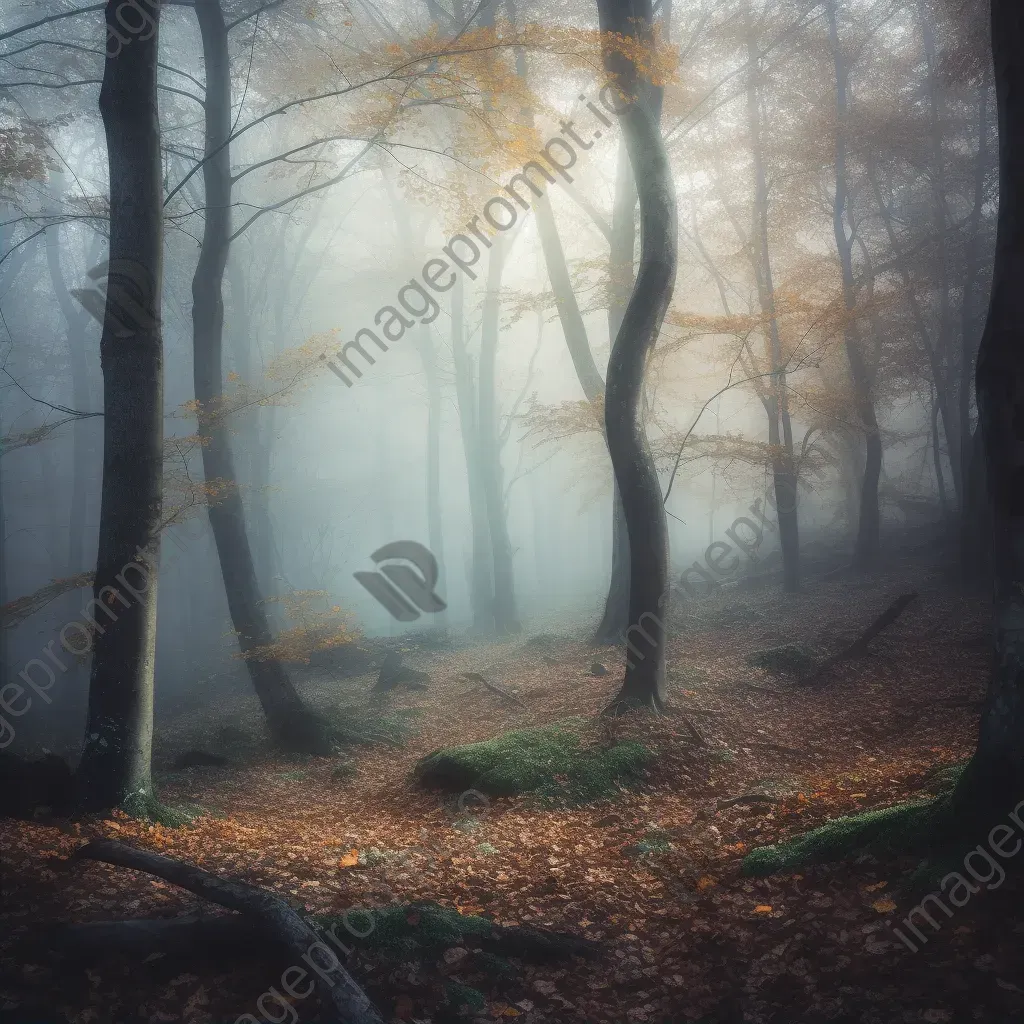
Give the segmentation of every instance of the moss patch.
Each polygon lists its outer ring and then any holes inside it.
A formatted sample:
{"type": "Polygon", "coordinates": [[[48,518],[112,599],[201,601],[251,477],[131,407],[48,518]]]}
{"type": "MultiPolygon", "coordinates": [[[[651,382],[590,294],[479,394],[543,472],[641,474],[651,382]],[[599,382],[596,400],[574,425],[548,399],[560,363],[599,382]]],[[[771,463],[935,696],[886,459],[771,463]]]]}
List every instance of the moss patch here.
{"type": "Polygon", "coordinates": [[[746,657],[747,664],[760,668],[774,675],[782,675],[787,674],[799,677],[809,674],[818,662],[813,654],[804,648],[794,645],[785,645],[753,652],[746,657]]]}
{"type": "Polygon", "coordinates": [[[507,732],[482,742],[438,750],[418,761],[416,776],[423,785],[456,792],[474,789],[491,796],[508,796],[534,792],[547,800],[577,805],[616,796],[623,785],[636,782],[652,758],[651,751],[636,741],[624,741],[607,748],[583,746],[579,735],[569,723],[507,732]]]}
{"type": "Polygon", "coordinates": [[[922,854],[931,851],[947,831],[946,818],[947,801],[941,798],[935,801],[907,803],[858,815],[839,818],[788,842],[753,850],[743,861],[743,870],[746,875],[765,876],[775,873],[793,871],[809,864],[838,860],[855,853],[908,854],[922,854]]]}
{"type": "Polygon", "coordinates": [[[346,942],[374,951],[392,959],[404,960],[462,945],[467,938],[491,934],[493,923],[481,917],[459,914],[456,910],[433,903],[415,903],[390,905],[369,911],[353,911],[348,916],[348,928],[342,917],[325,916],[317,919],[317,924],[327,929],[335,927],[335,933],[346,942]]]}

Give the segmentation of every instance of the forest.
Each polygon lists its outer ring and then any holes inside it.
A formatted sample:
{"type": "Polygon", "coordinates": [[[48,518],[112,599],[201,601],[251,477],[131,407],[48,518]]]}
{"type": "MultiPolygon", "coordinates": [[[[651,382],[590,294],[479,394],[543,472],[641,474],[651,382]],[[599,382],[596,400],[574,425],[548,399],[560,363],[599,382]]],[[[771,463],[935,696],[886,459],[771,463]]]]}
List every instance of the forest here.
{"type": "Polygon", "coordinates": [[[0,6],[0,1024],[440,1024],[517,1019],[521,1024],[1011,1024],[1024,1014],[1024,336],[1024,4],[1013,0],[13,0],[0,6]]]}

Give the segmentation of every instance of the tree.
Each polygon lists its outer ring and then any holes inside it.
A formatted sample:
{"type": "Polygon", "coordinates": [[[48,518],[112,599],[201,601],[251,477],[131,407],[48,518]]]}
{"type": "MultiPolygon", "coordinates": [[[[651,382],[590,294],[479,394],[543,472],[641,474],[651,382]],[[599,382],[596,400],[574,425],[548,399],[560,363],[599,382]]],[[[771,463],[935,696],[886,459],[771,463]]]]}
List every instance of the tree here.
{"type": "Polygon", "coordinates": [[[1024,9],[1014,0],[991,0],[991,27],[999,133],[999,207],[995,263],[988,316],[978,353],[976,383],[981,440],[994,519],[995,585],[995,652],[976,750],[952,798],[956,820],[988,829],[996,815],[1017,804],[1024,792],[1024,295],[1019,284],[1024,267],[1024,67],[1019,59],[1024,50],[1024,9]]]}
{"type": "Polygon", "coordinates": [[[630,557],[630,592],[628,641],[635,626],[645,641],[636,661],[628,659],[622,687],[607,711],[617,713],[638,706],[660,711],[665,699],[665,657],[668,586],[668,531],[660,484],[640,412],[645,367],[672,298],[677,264],[676,209],[675,189],[660,126],[662,91],[651,79],[650,62],[642,66],[624,45],[638,46],[650,58],[653,52],[653,14],[650,0],[598,0],[604,65],[611,83],[618,87],[623,108],[620,119],[640,202],[641,237],[640,258],[635,284],[613,345],[606,378],[605,430],[628,533],[630,557]]]}
{"type": "MultiPolygon", "coordinates": [[[[106,60],[99,102],[107,142],[110,192],[110,231],[108,289],[100,347],[104,386],[104,447],[99,542],[94,588],[96,610],[108,607],[125,587],[137,588],[140,598],[117,610],[117,621],[95,631],[85,746],[77,777],[80,801],[88,810],[122,806],[138,810],[152,800],[151,759],[157,584],[162,506],[163,435],[163,359],[160,311],[162,268],[162,192],[160,134],[156,84],[160,4],[152,5],[153,34],[143,33],[106,60]],[[124,302],[129,296],[138,312],[130,324],[124,324],[124,302]],[[131,571],[135,583],[125,583],[131,571]]],[[[119,0],[108,0],[105,7],[106,30],[116,35],[119,0]]]]}
{"type": "Polygon", "coordinates": [[[223,409],[223,374],[222,359],[224,318],[223,283],[230,243],[231,179],[229,138],[231,133],[231,88],[228,34],[220,0],[197,0],[195,7],[201,33],[206,71],[206,146],[202,168],[205,191],[205,221],[200,253],[192,283],[193,307],[194,377],[200,431],[204,436],[202,455],[206,484],[224,483],[223,491],[208,499],[208,514],[216,544],[231,616],[252,682],[275,740],[285,748],[326,752],[329,746],[323,725],[303,703],[279,660],[253,656],[256,651],[267,649],[274,641],[258,584],[223,409]]]}

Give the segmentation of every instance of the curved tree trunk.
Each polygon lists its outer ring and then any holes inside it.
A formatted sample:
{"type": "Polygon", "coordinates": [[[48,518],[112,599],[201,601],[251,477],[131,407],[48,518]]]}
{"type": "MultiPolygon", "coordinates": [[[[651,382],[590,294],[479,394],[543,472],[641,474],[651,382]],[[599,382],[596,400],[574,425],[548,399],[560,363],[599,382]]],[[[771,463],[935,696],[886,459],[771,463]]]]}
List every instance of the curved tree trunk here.
{"type": "Polygon", "coordinates": [[[844,305],[847,312],[847,321],[844,327],[844,343],[849,363],[857,411],[865,437],[866,455],[853,560],[856,567],[865,569],[874,564],[878,553],[880,534],[878,488],[882,462],[882,448],[872,391],[872,374],[864,356],[860,330],[854,316],[856,300],[851,241],[846,232],[845,221],[848,212],[847,151],[849,106],[848,71],[841,47],[835,0],[828,0],[826,7],[830,40],[834,60],[836,85],[835,194],[833,208],[833,229],[841,265],[844,305]]]}
{"type": "Polygon", "coordinates": [[[977,361],[976,388],[989,489],[994,513],[995,587],[995,653],[976,751],[952,798],[957,819],[970,827],[986,828],[1021,800],[1024,789],[1024,292],[1019,285],[1024,273],[1024,63],[1024,8],[1015,0],[991,0],[992,37],[999,124],[1000,202],[991,302],[977,361]]]}
{"type": "MultiPolygon", "coordinates": [[[[157,97],[157,62],[160,4],[148,4],[154,28],[148,39],[144,32],[106,60],[99,104],[104,126],[109,161],[110,229],[107,298],[100,346],[104,388],[104,447],[99,539],[94,587],[95,602],[111,606],[114,591],[123,596],[127,580],[139,597],[117,608],[117,620],[95,631],[84,749],[77,776],[79,801],[87,811],[123,806],[138,812],[152,799],[151,760],[157,581],[162,511],[163,436],[163,359],[160,308],[162,273],[162,197],[160,131],[157,97]],[[125,317],[126,298],[136,314],[125,317]]],[[[120,0],[107,0],[104,21],[111,36],[116,36],[120,0]]]]}
{"type": "Polygon", "coordinates": [[[675,190],[660,128],[662,90],[618,48],[609,33],[622,35],[649,49],[653,44],[653,14],[650,0],[598,0],[605,70],[625,93],[620,121],[637,186],[641,221],[641,250],[638,274],[611,352],[606,383],[605,428],[628,531],[631,569],[627,665],[622,687],[607,711],[614,714],[638,706],[660,711],[665,701],[665,658],[669,552],[667,521],[661,488],[640,414],[645,364],[656,341],[673,292],[677,261],[677,231],[675,190]],[[633,643],[633,632],[641,634],[642,643],[633,643]]]}
{"type": "MultiPolygon", "coordinates": [[[[231,181],[229,147],[224,144],[230,133],[230,69],[226,28],[220,0],[197,0],[196,13],[202,38],[206,72],[206,159],[202,167],[205,190],[205,226],[193,283],[194,379],[200,431],[206,440],[202,448],[205,481],[226,483],[223,493],[208,504],[208,514],[219,557],[230,612],[243,657],[274,642],[257,581],[223,408],[222,367],[224,308],[222,289],[230,241],[231,181]]],[[[275,741],[287,748],[327,752],[327,743],[320,724],[301,700],[280,662],[247,656],[245,662],[275,741]]]]}

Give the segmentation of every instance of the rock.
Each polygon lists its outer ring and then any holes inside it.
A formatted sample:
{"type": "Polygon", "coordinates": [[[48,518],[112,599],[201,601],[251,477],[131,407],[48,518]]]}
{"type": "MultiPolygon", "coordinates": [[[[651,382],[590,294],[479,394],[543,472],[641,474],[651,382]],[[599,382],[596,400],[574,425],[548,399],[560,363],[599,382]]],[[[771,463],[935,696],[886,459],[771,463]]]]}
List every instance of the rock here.
{"type": "Polygon", "coordinates": [[[608,674],[608,669],[602,663],[596,662],[590,666],[590,674],[593,676],[603,676],[608,674]]]}

